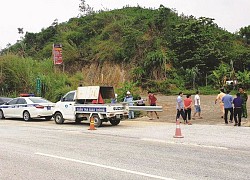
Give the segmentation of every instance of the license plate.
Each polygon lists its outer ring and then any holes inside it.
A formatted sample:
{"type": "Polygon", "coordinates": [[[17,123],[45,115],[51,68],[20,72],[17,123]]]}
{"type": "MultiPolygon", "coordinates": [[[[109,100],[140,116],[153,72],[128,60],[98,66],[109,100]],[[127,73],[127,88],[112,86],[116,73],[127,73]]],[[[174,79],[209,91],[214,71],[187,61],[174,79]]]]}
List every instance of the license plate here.
{"type": "Polygon", "coordinates": [[[51,106],[50,108],[48,105],[47,110],[51,110],[51,106]]]}
{"type": "Polygon", "coordinates": [[[116,118],[120,118],[120,115],[116,115],[116,118]]]}

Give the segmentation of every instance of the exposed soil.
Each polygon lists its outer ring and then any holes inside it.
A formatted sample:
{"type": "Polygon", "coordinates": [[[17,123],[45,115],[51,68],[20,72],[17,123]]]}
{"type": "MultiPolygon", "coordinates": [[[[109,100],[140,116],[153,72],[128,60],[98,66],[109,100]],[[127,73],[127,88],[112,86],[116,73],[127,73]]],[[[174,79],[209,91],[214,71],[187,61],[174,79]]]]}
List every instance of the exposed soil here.
{"type": "MultiPolygon", "coordinates": [[[[202,119],[195,118],[197,119],[190,121],[194,124],[224,124],[224,119],[221,118],[221,114],[219,106],[219,103],[215,104],[215,101],[216,95],[200,95],[201,101],[201,113],[202,119]]],[[[163,112],[158,113],[160,118],[158,119],[157,120],[154,114],[154,120],[150,120],[148,119],[150,118],[146,117],[147,113],[143,113],[143,117],[139,118],[136,119],[139,120],[152,121],[163,122],[171,122],[175,123],[176,111],[176,100],[177,96],[172,96],[156,95],[157,99],[157,105],[162,106],[163,106],[163,112]]],[[[249,114],[250,112],[250,104],[249,100],[247,104],[248,112],[249,114]]],[[[242,118],[242,124],[244,125],[248,121],[244,118],[242,118]]],[[[192,109],[192,116],[194,112],[194,106],[192,109]]],[[[184,94],[183,99],[186,98],[184,94]]],[[[179,119],[183,122],[182,118],[179,119]]],[[[194,96],[192,96],[193,100],[194,96]]]]}

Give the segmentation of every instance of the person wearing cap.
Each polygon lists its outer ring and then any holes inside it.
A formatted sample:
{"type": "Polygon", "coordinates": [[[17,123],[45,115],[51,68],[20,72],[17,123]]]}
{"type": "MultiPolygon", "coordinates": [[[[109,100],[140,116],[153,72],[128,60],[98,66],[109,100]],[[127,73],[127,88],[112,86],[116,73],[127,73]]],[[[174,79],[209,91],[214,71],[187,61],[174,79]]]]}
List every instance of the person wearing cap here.
{"type": "Polygon", "coordinates": [[[118,95],[116,94],[115,93],[115,97],[111,99],[111,104],[113,104],[117,103],[117,99],[118,95]]]}
{"type": "MultiPolygon", "coordinates": [[[[133,97],[130,92],[131,91],[127,91],[126,96],[124,99],[125,100],[123,101],[128,103],[128,106],[133,106],[133,97]]],[[[134,111],[129,111],[129,115],[128,118],[130,119],[134,119],[134,111]]]]}
{"type": "Polygon", "coordinates": [[[242,117],[247,118],[247,111],[246,104],[248,99],[248,95],[247,94],[243,88],[244,87],[240,87],[238,91],[239,91],[240,95],[240,97],[241,97],[243,101],[242,108],[242,117]]]}

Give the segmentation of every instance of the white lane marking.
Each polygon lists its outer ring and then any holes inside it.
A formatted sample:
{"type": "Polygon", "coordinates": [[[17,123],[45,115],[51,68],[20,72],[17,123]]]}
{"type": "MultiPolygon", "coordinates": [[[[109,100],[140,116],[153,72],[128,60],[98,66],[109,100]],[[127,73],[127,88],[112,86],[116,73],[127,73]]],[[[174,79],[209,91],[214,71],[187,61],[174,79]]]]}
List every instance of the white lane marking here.
{"type": "Polygon", "coordinates": [[[194,146],[206,148],[217,149],[228,150],[228,148],[226,147],[216,146],[204,145],[200,144],[192,143],[179,142],[167,141],[155,139],[145,138],[140,139],[144,141],[149,141],[161,143],[172,144],[183,145],[190,146],[194,146]]]}
{"type": "Polygon", "coordinates": [[[171,178],[162,177],[162,176],[153,175],[145,173],[139,172],[134,171],[120,168],[104,165],[90,162],[78,160],[77,159],[73,159],[59,156],[47,154],[37,152],[37,153],[34,154],[39,155],[53,158],[60,159],[73,162],[81,163],[83,164],[95,166],[108,169],[119,171],[127,173],[129,173],[142,176],[158,179],[167,180],[175,180],[171,178]]]}

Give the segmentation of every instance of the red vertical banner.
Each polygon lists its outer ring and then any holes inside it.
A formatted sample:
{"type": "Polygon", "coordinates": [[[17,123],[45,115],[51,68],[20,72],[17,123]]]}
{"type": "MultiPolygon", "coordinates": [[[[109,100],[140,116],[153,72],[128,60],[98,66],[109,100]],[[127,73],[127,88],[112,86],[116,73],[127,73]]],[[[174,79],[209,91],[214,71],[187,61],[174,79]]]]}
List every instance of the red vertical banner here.
{"type": "Polygon", "coordinates": [[[53,44],[53,51],[52,49],[53,54],[53,58],[54,64],[62,64],[63,63],[62,54],[62,45],[60,44],[53,44]]]}

